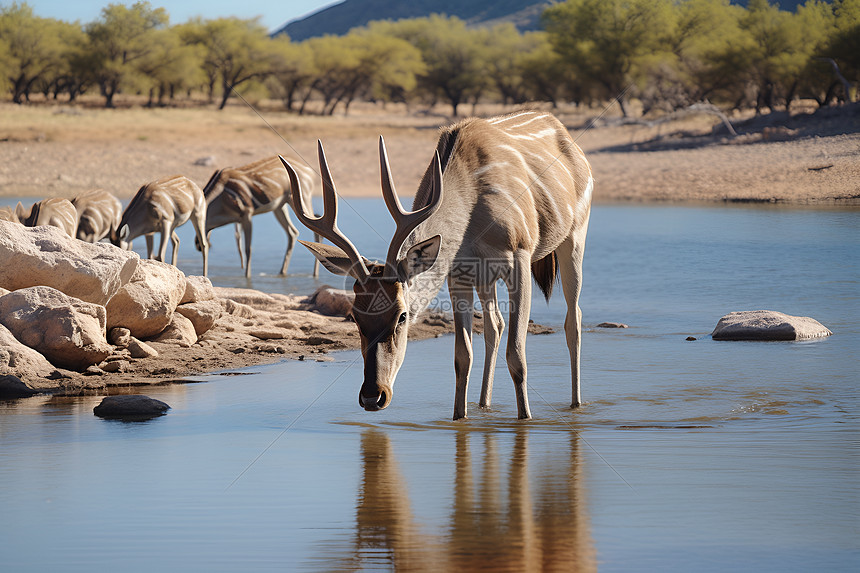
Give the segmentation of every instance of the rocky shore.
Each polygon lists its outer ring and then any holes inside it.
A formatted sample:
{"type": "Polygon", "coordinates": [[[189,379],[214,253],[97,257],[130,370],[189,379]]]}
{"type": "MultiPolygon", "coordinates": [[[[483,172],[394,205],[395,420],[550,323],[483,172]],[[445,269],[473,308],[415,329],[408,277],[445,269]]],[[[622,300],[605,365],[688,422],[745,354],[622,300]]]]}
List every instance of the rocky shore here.
{"type": "MultiPolygon", "coordinates": [[[[238,368],[289,359],[326,361],[330,351],[360,347],[356,326],[347,317],[351,304],[351,293],[324,287],[309,297],[268,294],[256,290],[214,287],[206,277],[188,276],[171,265],[147,259],[105,243],[90,244],[73,239],[57,228],[48,226],[30,228],[0,220],[0,295],[0,394],[8,396],[42,392],[70,394],[97,392],[130,386],[182,382],[184,377],[205,373],[234,371],[238,368]]],[[[429,314],[421,317],[410,331],[412,338],[427,338],[451,331],[451,321],[443,316],[429,314]]]]}

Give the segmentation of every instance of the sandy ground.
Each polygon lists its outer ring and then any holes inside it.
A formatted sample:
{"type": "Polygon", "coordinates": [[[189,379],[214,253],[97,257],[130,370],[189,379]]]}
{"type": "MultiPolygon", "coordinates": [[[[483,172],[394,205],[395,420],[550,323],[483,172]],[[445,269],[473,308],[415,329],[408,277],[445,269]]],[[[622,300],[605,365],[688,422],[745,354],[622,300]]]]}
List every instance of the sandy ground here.
{"type": "MultiPolygon", "coordinates": [[[[434,149],[439,127],[454,120],[440,113],[358,103],[347,117],[301,117],[281,112],[274,103],[252,109],[238,102],[220,112],[209,109],[146,109],[135,105],[109,111],[93,105],[66,106],[54,105],[17,106],[0,102],[0,197],[72,196],[88,189],[104,188],[127,200],[146,182],[168,175],[184,174],[203,186],[216,168],[246,164],[264,156],[279,153],[316,163],[316,138],[322,138],[338,191],[346,196],[379,196],[378,135],[385,136],[398,192],[408,196],[415,189],[434,149]]],[[[750,119],[732,118],[739,136],[713,131],[718,119],[708,115],[694,115],[657,123],[629,123],[602,109],[561,109],[556,111],[590,159],[596,179],[594,202],[775,203],[796,206],[857,207],[860,203],[860,104],[815,113],[779,114],[750,119]]],[[[249,317],[227,315],[191,349],[156,343],[159,359],[127,360],[122,373],[71,374],[62,384],[74,392],[178,381],[192,374],[223,371],[286,359],[327,360],[329,351],[359,347],[356,326],[340,317],[326,317],[313,312],[299,300],[267,300],[265,293],[237,292],[219,294],[256,310],[249,317]],[[280,320],[294,323],[294,335],[269,337],[264,333],[280,320]]],[[[452,331],[450,323],[438,317],[422,317],[411,338],[426,338],[452,331]]],[[[477,108],[481,116],[512,110],[477,108]]]]}
{"type": "MultiPolygon", "coordinates": [[[[316,166],[316,139],[322,139],[339,192],[347,196],[379,196],[378,135],[385,137],[399,194],[411,196],[431,156],[439,127],[454,120],[440,113],[428,113],[397,106],[354,105],[349,116],[301,117],[280,111],[274,104],[253,110],[238,101],[221,112],[208,109],[102,109],[97,107],[44,105],[24,107],[0,103],[0,196],[69,196],[93,188],[104,188],[123,198],[130,198],[144,183],[167,175],[182,174],[204,185],[216,168],[243,165],[264,156],[278,153],[303,159],[316,166]]],[[[775,202],[796,205],[860,205],[860,104],[809,114],[806,109],[790,117],[780,112],[744,123],[742,118],[734,118],[739,137],[710,133],[719,120],[707,114],[656,124],[625,124],[610,111],[562,109],[556,111],[592,162],[596,183],[595,202],[775,202]]],[[[482,116],[508,110],[497,107],[477,108],[482,116]]]]}

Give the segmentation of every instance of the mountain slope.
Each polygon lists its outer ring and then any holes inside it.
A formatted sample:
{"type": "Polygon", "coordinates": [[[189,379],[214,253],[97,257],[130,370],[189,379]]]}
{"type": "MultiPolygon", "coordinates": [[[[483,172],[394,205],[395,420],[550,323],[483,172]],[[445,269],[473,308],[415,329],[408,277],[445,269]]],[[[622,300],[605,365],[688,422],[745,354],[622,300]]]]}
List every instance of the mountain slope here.
{"type": "Polygon", "coordinates": [[[370,21],[383,19],[395,20],[428,16],[432,14],[444,14],[450,16],[456,16],[471,25],[492,24],[508,21],[513,22],[521,31],[538,29],[540,14],[551,2],[530,0],[414,0],[405,3],[401,0],[347,0],[339,4],[325,8],[301,20],[291,22],[276,31],[273,35],[287,33],[292,40],[301,41],[308,38],[327,34],[344,35],[352,28],[366,25],[370,21]]]}

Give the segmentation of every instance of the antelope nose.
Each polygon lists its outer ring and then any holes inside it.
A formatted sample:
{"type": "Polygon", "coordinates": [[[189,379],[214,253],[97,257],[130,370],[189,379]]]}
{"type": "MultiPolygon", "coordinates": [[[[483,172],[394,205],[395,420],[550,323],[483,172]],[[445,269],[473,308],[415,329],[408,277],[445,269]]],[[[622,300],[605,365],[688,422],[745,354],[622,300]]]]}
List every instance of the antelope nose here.
{"type": "Polygon", "coordinates": [[[367,411],[377,411],[385,408],[387,405],[386,395],[384,391],[379,392],[366,397],[361,391],[359,394],[359,405],[367,411]]]}

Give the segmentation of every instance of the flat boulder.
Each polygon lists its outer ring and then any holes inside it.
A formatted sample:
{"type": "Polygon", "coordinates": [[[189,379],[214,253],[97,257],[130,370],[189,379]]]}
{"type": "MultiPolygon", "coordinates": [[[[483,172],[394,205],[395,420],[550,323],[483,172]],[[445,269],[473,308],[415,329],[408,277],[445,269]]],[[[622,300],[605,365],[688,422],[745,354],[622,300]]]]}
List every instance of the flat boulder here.
{"type": "Polygon", "coordinates": [[[112,346],[107,343],[105,326],[106,314],[103,306],[80,300],[47,286],[37,286],[17,290],[0,297],[0,322],[23,344],[39,352],[56,366],[81,371],[92,365],[100,363],[112,353],[112,346]]]}
{"type": "Polygon", "coordinates": [[[832,332],[814,318],[787,315],[780,312],[767,310],[733,312],[722,317],[719,321],[711,335],[714,340],[784,341],[803,340],[830,336],[832,332]]]}
{"type": "Polygon", "coordinates": [[[151,346],[131,336],[127,347],[131,357],[137,359],[157,358],[159,356],[158,351],[151,346]]]}
{"type": "Polygon", "coordinates": [[[139,339],[147,339],[158,335],[170,324],[175,310],[186,292],[186,278],[183,272],[172,265],[149,259],[143,259],[128,282],[121,288],[107,304],[107,328],[123,327],[129,330],[133,336],[139,339]]]}
{"type": "Polygon", "coordinates": [[[34,286],[49,286],[80,300],[104,306],[123,285],[131,279],[140,261],[139,255],[131,251],[126,251],[106,243],[89,243],[77,240],[55,226],[26,227],[18,223],[0,221],[0,287],[11,291],[34,286]]]}
{"type": "Polygon", "coordinates": [[[117,419],[131,421],[143,421],[166,414],[170,407],[165,402],[142,395],[118,395],[105,397],[93,410],[96,416],[108,419],[117,419]]]}

